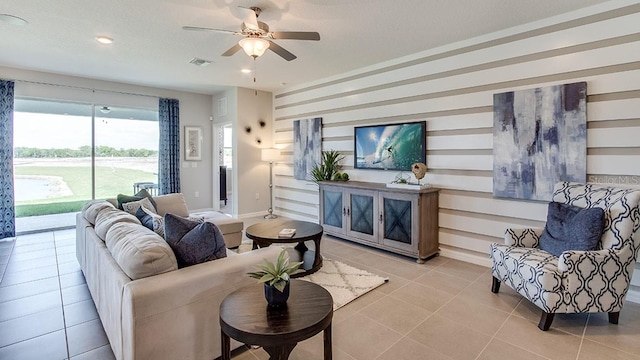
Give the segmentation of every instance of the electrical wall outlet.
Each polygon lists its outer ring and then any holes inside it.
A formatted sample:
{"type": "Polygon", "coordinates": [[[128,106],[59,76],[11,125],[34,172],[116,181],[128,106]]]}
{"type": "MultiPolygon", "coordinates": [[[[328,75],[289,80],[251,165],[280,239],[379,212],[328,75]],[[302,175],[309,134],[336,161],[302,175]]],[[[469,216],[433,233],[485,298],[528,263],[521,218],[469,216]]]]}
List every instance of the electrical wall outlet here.
{"type": "Polygon", "coordinates": [[[199,191],[195,191],[194,195],[197,199],[199,196],[199,191]]]}
{"type": "Polygon", "coordinates": [[[260,199],[260,194],[259,193],[255,193],[255,199],[258,200],[260,199]]]}

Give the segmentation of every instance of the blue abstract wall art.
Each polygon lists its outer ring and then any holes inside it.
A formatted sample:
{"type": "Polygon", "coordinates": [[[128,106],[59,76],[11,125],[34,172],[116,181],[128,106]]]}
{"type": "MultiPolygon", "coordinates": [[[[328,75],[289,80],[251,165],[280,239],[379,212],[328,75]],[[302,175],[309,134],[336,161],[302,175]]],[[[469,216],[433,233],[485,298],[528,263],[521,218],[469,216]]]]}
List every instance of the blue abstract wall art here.
{"type": "Polygon", "coordinates": [[[493,171],[493,196],[500,197],[551,201],[554,184],[559,181],[586,182],[586,82],[576,83],[494,94],[493,171]]]}
{"type": "Polygon", "coordinates": [[[294,167],[294,178],[300,180],[308,180],[310,172],[314,165],[319,164],[321,160],[322,142],[321,130],[322,126],[322,118],[295,120],[293,124],[294,145],[293,143],[294,167]]]}

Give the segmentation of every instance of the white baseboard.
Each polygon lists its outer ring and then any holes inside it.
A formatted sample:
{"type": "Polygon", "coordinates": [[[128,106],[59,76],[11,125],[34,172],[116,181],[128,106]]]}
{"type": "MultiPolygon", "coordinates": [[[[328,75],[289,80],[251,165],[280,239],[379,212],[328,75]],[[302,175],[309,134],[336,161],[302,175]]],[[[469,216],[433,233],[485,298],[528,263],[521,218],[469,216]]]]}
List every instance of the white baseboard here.
{"type": "Polygon", "coordinates": [[[266,211],[261,211],[259,212],[250,213],[240,214],[239,213],[238,218],[243,219],[257,217],[264,216],[268,214],[268,212],[266,211]]]}
{"type": "Polygon", "coordinates": [[[458,251],[447,249],[440,249],[440,256],[442,256],[458,260],[467,262],[486,267],[491,267],[491,260],[486,256],[474,255],[458,251]]]}
{"type": "Polygon", "coordinates": [[[640,291],[638,290],[636,290],[630,289],[627,294],[626,299],[626,301],[628,301],[640,304],[640,291]]]}
{"type": "MultiPolygon", "coordinates": [[[[449,249],[440,249],[440,256],[446,257],[475,264],[480,266],[491,267],[491,260],[485,256],[475,255],[449,249]]],[[[626,296],[626,301],[628,301],[640,304],[640,290],[630,289],[626,296]]]]}

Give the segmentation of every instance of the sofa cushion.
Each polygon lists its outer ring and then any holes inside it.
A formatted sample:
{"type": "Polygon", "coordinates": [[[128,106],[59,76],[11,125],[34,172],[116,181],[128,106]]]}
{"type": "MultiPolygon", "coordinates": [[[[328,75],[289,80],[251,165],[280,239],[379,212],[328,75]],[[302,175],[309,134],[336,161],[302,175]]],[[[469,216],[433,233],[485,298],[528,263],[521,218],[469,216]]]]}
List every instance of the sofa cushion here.
{"type": "Polygon", "coordinates": [[[183,217],[188,217],[189,213],[188,208],[186,202],[182,193],[174,193],[154,197],[154,201],[156,202],[156,209],[158,214],[163,216],[168,213],[183,217]]]}
{"type": "Polygon", "coordinates": [[[596,250],[601,237],[604,226],[604,213],[603,209],[596,207],[587,209],[562,203],[552,202],[548,206],[547,222],[539,242],[539,248],[544,250],[558,257],[565,251],[571,250],[586,251],[596,250]]]}
{"type": "Polygon", "coordinates": [[[111,253],[114,259],[125,273],[133,280],[151,276],[178,269],[176,258],[173,252],[167,243],[158,235],[152,231],[138,224],[128,223],[116,223],[108,230],[105,241],[107,248],[111,253]]]}
{"type": "Polygon", "coordinates": [[[107,208],[116,208],[112,204],[106,201],[102,200],[93,200],[89,201],[83,206],[82,213],[85,218],[91,225],[95,225],[97,216],[100,211],[107,208]]]}
{"type": "Polygon", "coordinates": [[[140,207],[137,211],[135,215],[139,220],[142,224],[142,225],[158,234],[160,236],[164,238],[164,217],[159,215],[144,207],[140,207]]]}
{"type": "Polygon", "coordinates": [[[153,197],[149,194],[147,190],[143,189],[139,191],[139,192],[132,196],[130,195],[118,194],[116,200],[117,198],[117,209],[124,210],[123,204],[128,202],[139,201],[146,198],[150,201],[153,206],[153,208],[155,211],[157,206],[153,197]]]}
{"type": "Polygon", "coordinates": [[[243,231],[244,224],[242,220],[238,219],[216,211],[204,211],[200,212],[195,212],[190,214],[190,217],[202,218],[204,221],[213,223],[218,227],[223,234],[227,234],[239,232],[243,231]]]}
{"type": "Polygon", "coordinates": [[[175,254],[180,268],[226,257],[226,248],[223,236],[219,229],[214,224],[207,222],[197,222],[168,213],[164,216],[165,230],[165,239],[175,254]]]}
{"type": "Polygon", "coordinates": [[[107,207],[99,211],[98,215],[96,216],[95,227],[95,231],[98,236],[104,241],[106,239],[106,235],[110,227],[117,223],[122,222],[133,223],[131,224],[141,225],[139,220],[134,216],[125,212],[112,207],[110,208],[107,207]]]}

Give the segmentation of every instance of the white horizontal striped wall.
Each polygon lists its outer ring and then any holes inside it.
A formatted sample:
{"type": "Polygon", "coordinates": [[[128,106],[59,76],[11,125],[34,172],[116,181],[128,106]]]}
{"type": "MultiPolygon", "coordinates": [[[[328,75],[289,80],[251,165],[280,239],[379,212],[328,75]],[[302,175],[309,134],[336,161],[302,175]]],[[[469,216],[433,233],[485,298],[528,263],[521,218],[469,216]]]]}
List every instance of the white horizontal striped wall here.
{"type": "MultiPolygon", "coordinates": [[[[587,81],[587,173],[589,181],[640,186],[640,30],[640,3],[620,0],[527,25],[426,51],[417,54],[326,79],[285,89],[274,97],[274,138],[286,160],[275,168],[275,206],[277,212],[302,219],[318,220],[318,189],[308,182],[293,179],[293,120],[314,117],[323,117],[323,150],[339,150],[345,157],[344,168],[355,181],[389,182],[397,176],[396,172],[353,170],[353,132],[355,126],[411,121],[427,120],[427,182],[441,189],[439,217],[441,250],[444,255],[487,265],[488,244],[500,240],[506,227],[545,226],[546,203],[493,198],[493,95],[500,92],[582,81],[587,81]]],[[[630,298],[640,302],[640,266],[636,267],[630,298]]]]}

